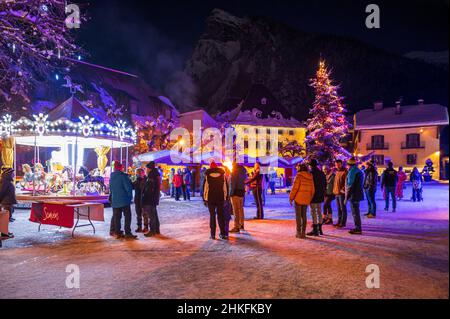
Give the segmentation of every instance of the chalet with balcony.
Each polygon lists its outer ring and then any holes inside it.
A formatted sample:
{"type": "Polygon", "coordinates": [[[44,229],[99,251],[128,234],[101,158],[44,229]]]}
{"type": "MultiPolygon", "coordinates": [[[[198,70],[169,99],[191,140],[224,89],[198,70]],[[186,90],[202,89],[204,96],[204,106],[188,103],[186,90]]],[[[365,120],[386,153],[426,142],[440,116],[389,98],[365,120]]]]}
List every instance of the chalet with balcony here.
{"type": "Polygon", "coordinates": [[[355,154],[370,154],[382,170],[388,161],[392,161],[396,167],[403,166],[406,172],[411,171],[413,167],[424,168],[426,159],[431,159],[436,172],[440,172],[441,161],[440,136],[442,129],[449,124],[449,120],[447,108],[438,104],[425,104],[423,100],[419,100],[417,105],[402,105],[397,101],[394,107],[384,107],[382,102],[375,102],[373,108],[360,111],[355,114],[354,120],[355,154]]]}

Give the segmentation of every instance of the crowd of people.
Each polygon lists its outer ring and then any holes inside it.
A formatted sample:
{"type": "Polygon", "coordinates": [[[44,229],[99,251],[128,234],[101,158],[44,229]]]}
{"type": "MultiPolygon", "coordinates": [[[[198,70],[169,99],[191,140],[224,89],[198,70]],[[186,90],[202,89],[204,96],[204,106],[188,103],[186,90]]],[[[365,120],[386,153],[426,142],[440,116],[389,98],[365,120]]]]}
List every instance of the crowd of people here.
{"type": "MultiPolygon", "coordinates": [[[[346,163],[339,159],[335,160],[334,165],[321,166],[317,160],[304,161],[296,166],[297,171],[289,196],[289,202],[295,209],[297,230],[296,237],[317,236],[324,235],[323,225],[331,225],[339,229],[347,227],[347,206],[349,206],[354,220],[354,228],[349,230],[349,234],[362,234],[362,226],[360,210],[360,202],[366,199],[368,208],[366,218],[377,218],[377,207],[375,196],[380,182],[385,202],[384,210],[395,212],[397,208],[397,201],[402,199],[404,186],[407,177],[401,166],[396,171],[392,162],[387,162],[387,167],[379,177],[376,163],[372,160],[358,167],[357,159],[352,157],[346,163]],[[311,215],[312,229],[306,233],[308,207],[311,215]],[[335,199],[337,210],[337,222],[333,223],[333,214],[332,203],[335,199]]],[[[231,169],[212,162],[208,169],[202,168],[199,173],[200,187],[196,185],[196,169],[172,169],[169,174],[169,195],[178,201],[182,198],[189,201],[198,191],[210,214],[210,237],[215,240],[218,225],[220,239],[228,239],[229,233],[238,233],[245,230],[244,226],[245,220],[244,205],[247,192],[252,192],[257,215],[253,219],[264,219],[265,194],[268,188],[275,195],[275,180],[278,176],[272,171],[264,175],[259,164],[255,163],[253,171],[249,174],[244,166],[234,162],[231,169]],[[230,231],[229,226],[232,214],[234,218],[234,225],[230,231]]],[[[109,199],[113,212],[110,228],[111,237],[134,239],[138,237],[131,231],[132,211],[131,205],[134,201],[137,225],[135,233],[143,233],[147,238],[160,234],[160,225],[157,208],[161,198],[162,170],[152,161],[147,164],[145,168],[138,168],[131,179],[120,162],[114,162],[109,184],[109,199]],[[122,216],[124,220],[124,226],[122,231],[122,216]]],[[[1,173],[0,188],[0,203],[3,209],[10,211],[10,221],[13,222],[13,208],[16,203],[12,169],[6,169],[1,173]]],[[[412,202],[423,201],[422,190],[424,180],[418,169],[414,168],[409,177],[412,187],[412,202]]]]}

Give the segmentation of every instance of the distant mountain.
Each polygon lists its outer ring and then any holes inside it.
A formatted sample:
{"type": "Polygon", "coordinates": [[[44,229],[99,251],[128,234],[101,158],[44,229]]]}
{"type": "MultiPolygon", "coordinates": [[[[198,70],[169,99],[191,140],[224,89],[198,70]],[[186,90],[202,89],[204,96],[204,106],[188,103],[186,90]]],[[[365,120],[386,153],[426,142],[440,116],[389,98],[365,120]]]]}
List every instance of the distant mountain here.
{"type": "Polygon", "coordinates": [[[206,29],[196,45],[191,58],[187,62],[185,72],[192,78],[198,89],[198,103],[213,114],[220,110],[227,100],[245,95],[253,84],[264,84],[292,114],[301,120],[306,118],[313,99],[313,93],[308,84],[317,69],[320,56],[326,59],[333,72],[332,77],[336,82],[341,84],[341,94],[346,97],[345,101],[351,111],[357,111],[371,106],[373,101],[381,99],[389,106],[402,95],[404,103],[414,103],[420,97],[427,101],[448,105],[448,70],[420,61],[396,55],[376,48],[353,39],[329,35],[305,33],[265,17],[237,17],[216,8],[206,20],[206,29]]]}
{"type": "Polygon", "coordinates": [[[446,51],[433,52],[419,51],[415,51],[405,54],[405,57],[412,59],[422,60],[422,61],[440,66],[444,66],[448,68],[449,62],[449,52],[448,50],[446,51]]]}

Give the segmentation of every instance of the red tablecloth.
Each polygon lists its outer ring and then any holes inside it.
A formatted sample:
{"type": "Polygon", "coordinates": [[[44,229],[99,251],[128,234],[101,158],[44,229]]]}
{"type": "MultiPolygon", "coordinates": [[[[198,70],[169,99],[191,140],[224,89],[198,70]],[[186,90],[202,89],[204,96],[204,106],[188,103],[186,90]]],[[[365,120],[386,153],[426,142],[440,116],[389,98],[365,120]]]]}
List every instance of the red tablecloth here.
{"type": "Polygon", "coordinates": [[[66,205],[57,204],[41,203],[33,203],[29,220],[33,222],[49,225],[52,225],[69,228],[72,228],[74,224],[74,208],[66,205]]]}
{"type": "Polygon", "coordinates": [[[0,213],[0,232],[6,234],[8,234],[9,217],[9,213],[10,212],[1,210],[0,213]]]}

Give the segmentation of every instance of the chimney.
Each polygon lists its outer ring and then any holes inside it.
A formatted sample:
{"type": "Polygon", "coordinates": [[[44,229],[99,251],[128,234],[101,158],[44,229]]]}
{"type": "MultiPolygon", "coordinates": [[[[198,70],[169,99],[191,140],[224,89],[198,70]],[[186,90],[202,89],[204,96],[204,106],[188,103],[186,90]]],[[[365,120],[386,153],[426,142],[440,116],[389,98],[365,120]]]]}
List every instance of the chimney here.
{"type": "Polygon", "coordinates": [[[402,113],[401,110],[401,101],[396,101],[395,106],[396,104],[395,109],[395,114],[397,114],[397,115],[402,113]]]}
{"type": "Polygon", "coordinates": [[[374,103],[374,109],[375,111],[382,110],[383,108],[383,101],[377,101],[375,102],[374,103]]]}
{"type": "Polygon", "coordinates": [[[424,99],[418,99],[418,105],[424,105],[424,99]]]}

